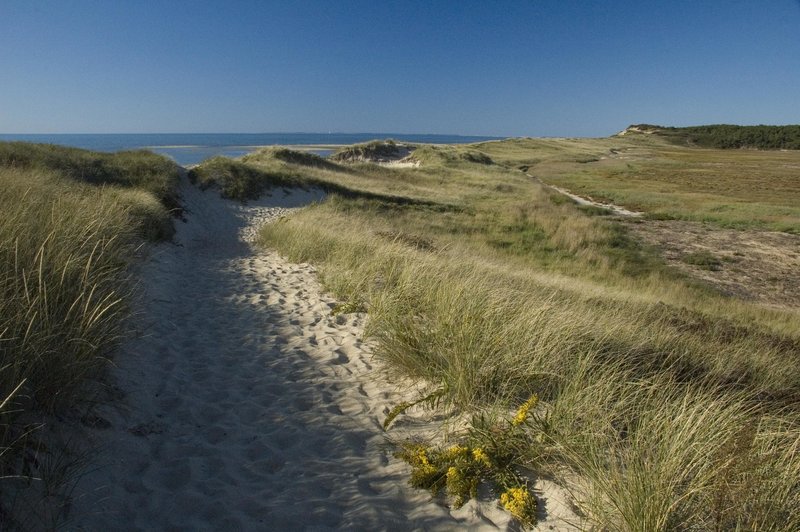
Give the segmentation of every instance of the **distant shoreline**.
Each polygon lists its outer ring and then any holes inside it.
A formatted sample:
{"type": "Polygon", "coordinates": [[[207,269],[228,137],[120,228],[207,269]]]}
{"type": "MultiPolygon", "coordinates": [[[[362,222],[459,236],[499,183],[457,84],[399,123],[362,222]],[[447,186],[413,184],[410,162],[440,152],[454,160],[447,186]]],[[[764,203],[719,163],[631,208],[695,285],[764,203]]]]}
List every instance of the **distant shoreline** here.
{"type": "Polygon", "coordinates": [[[317,150],[324,152],[336,150],[340,147],[373,140],[391,138],[400,142],[443,144],[462,144],[500,139],[498,137],[427,134],[357,133],[272,133],[254,134],[244,133],[222,134],[215,133],[163,134],[110,134],[0,134],[0,141],[19,141],[60,145],[102,152],[113,152],[144,149],[168,156],[183,166],[193,165],[215,156],[239,157],[263,147],[272,146],[282,146],[306,151],[317,150]]]}
{"type": "Polygon", "coordinates": [[[102,146],[118,149],[123,148],[139,148],[147,146],[170,147],[185,147],[236,146],[249,147],[279,145],[347,145],[374,140],[392,139],[403,142],[458,144],[504,139],[508,137],[483,135],[433,134],[409,134],[377,132],[367,133],[133,133],[102,133],[98,134],[66,133],[21,134],[13,133],[0,133],[0,141],[23,141],[60,144],[91,149],[88,145],[95,147],[102,146]]]}

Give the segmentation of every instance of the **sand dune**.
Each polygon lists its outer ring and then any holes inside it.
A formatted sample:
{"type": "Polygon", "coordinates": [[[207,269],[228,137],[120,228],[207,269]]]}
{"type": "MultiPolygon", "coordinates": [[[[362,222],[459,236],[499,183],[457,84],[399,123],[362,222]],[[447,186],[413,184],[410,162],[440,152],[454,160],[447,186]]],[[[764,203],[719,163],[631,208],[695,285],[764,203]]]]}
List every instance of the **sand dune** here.
{"type": "Polygon", "coordinates": [[[248,242],[258,225],[323,196],[319,191],[282,191],[246,206],[220,199],[213,190],[204,193],[183,184],[188,222],[179,224],[175,242],[158,246],[143,267],[139,335],[124,346],[113,373],[122,399],[97,411],[111,426],[89,430],[98,451],[94,469],[77,483],[67,528],[75,530],[313,530],[339,529],[450,530],[457,528],[508,528],[509,517],[492,502],[473,503],[455,512],[407,486],[407,467],[394,457],[380,426],[387,408],[402,399],[373,366],[369,346],[361,342],[362,315],[331,316],[334,300],[322,293],[311,266],[291,264],[272,252],[255,251],[248,242]]]}

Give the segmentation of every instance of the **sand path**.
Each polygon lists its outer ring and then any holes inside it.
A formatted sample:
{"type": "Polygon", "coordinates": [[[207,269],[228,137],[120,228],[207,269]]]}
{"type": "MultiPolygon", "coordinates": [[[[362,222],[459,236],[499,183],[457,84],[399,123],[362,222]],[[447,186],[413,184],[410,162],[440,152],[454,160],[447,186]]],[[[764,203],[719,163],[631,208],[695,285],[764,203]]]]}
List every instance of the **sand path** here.
{"type": "Polygon", "coordinates": [[[189,221],[180,224],[174,243],[158,245],[141,269],[140,334],[124,345],[113,374],[122,398],[114,404],[101,407],[99,413],[111,426],[89,429],[97,450],[94,469],[75,486],[67,530],[440,530],[514,527],[494,503],[474,503],[454,512],[407,486],[407,468],[393,456],[380,427],[386,408],[402,399],[372,366],[370,349],[360,341],[363,315],[331,316],[332,299],[322,293],[311,266],[290,264],[275,253],[254,249],[247,243],[259,225],[322,196],[320,192],[282,191],[246,206],[220,199],[214,191],[201,192],[185,183],[182,188],[189,221]]]}
{"type": "Polygon", "coordinates": [[[617,216],[632,217],[638,217],[643,216],[644,212],[633,211],[617,205],[609,203],[604,203],[596,201],[592,199],[574,194],[563,188],[546,183],[540,178],[525,172],[525,176],[535,179],[543,186],[553,190],[571,199],[579,205],[586,206],[592,206],[607,209],[617,216]]]}

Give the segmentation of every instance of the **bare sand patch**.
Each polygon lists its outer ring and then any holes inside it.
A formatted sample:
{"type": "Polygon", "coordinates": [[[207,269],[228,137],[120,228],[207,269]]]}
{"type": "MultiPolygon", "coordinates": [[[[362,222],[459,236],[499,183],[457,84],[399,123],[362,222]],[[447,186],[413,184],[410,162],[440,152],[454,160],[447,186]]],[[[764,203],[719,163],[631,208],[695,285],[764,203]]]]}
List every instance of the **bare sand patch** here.
{"type": "Polygon", "coordinates": [[[393,168],[418,168],[421,164],[419,160],[414,159],[411,157],[406,157],[397,161],[379,162],[375,163],[383,166],[393,168]]]}

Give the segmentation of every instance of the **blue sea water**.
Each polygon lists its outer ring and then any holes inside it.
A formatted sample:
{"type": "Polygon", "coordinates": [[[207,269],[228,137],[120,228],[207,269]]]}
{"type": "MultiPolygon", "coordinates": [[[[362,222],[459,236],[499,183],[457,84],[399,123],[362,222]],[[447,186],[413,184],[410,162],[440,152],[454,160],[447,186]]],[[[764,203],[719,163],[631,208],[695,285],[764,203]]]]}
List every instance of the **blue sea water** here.
{"type": "Polygon", "coordinates": [[[192,165],[217,155],[238,157],[265,145],[321,145],[320,150],[312,150],[321,155],[327,155],[332,151],[321,147],[325,145],[350,144],[388,138],[408,142],[452,144],[479,142],[487,140],[495,140],[499,137],[420,134],[416,135],[384,133],[231,133],[193,133],[189,134],[173,133],[152,134],[0,134],[0,141],[22,141],[55,144],[105,152],[140,149],[146,149],[169,156],[181,165],[192,165]]]}

